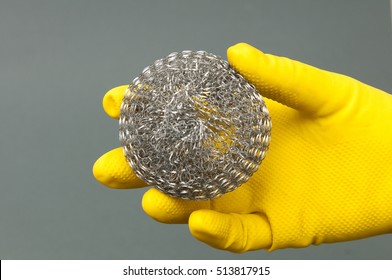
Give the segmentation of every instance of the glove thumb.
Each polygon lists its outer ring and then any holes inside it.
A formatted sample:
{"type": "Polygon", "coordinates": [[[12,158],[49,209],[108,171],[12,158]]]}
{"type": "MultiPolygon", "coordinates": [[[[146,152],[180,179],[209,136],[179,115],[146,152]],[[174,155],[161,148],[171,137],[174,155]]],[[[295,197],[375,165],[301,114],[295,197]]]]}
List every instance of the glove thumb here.
{"type": "Polygon", "coordinates": [[[334,113],[345,107],[356,91],[358,85],[358,81],[346,76],[326,71],[297,61],[282,57],[266,54],[255,48],[245,43],[240,43],[229,48],[227,52],[228,59],[230,64],[259,90],[262,95],[289,107],[320,117],[334,113]]]}
{"type": "Polygon", "coordinates": [[[250,250],[267,249],[271,246],[272,241],[271,230],[268,220],[263,214],[241,214],[229,213],[231,214],[222,213],[212,210],[203,209],[195,211],[190,215],[189,222],[189,228],[192,235],[197,239],[215,248],[227,250],[237,253],[245,252],[250,250]]]}

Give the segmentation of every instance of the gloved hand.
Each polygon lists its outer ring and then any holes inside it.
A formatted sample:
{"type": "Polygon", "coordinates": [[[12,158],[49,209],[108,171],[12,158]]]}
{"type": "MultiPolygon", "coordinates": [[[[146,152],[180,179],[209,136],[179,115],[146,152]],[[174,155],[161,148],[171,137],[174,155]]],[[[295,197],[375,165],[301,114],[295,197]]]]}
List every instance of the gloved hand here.
{"type": "MultiPolygon", "coordinates": [[[[270,149],[260,168],[247,183],[232,192],[212,201],[186,201],[169,197],[154,189],[148,190],[143,197],[142,205],[146,213],[156,220],[165,223],[188,223],[191,234],[198,239],[216,248],[239,252],[260,249],[272,250],[290,247],[304,247],[308,245],[352,240],[392,232],[392,96],[384,92],[346,76],[321,70],[286,58],[265,54],[249,45],[242,43],[228,48],[228,60],[233,67],[258,88],[263,96],[270,111],[273,125],[270,149]]],[[[97,180],[112,188],[132,188],[146,186],[134,174],[126,162],[122,150],[118,148],[102,156],[94,165],[93,171],[97,180]]],[[[105,111],[114,118],[118,118],[120,105],[126,86],[111,89],[102,100],[105,111]]]]}

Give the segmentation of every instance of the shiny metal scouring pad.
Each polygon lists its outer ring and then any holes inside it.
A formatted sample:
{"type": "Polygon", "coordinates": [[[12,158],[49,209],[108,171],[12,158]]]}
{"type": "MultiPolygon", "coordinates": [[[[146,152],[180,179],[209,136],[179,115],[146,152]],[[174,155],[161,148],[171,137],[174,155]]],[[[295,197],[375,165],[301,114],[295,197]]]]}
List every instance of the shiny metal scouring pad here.
{"type": "Polygon", "coordinates": [[[120,125],[120,139],[126,159],[137,176],[152,186],[173,197],[195,200],[204,200],[216,198],[236,188],[247,181],[258,168],[266,153],[269,145],[271,132],[271,122],[268,110],[259,92],[238,73],[231,68],[228,62],[212,54],[202,51],[182,51],[158,60],[147,68],[132,82],[126,92],[121,106],[120,125]]]}

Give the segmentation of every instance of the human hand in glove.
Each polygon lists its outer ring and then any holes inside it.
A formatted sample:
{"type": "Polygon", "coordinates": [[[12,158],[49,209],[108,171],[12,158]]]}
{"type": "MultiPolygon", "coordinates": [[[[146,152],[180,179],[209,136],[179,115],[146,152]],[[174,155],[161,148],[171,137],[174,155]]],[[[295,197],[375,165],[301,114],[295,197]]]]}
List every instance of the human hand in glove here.
{"type": "MultiPolygon", "coordinates": [[[[269,150],[259,170],[243,186],[212,201],[187,201],[170,197],[153,188],[143,195],[142,205],[145,212],[155,220],[165,223],[188,223],[191,234],[201,241],[216,248],[237,252],[261,249],[272,250],[291,247],[304,247],[308,245],[352,240],[392,232],[392,95],[346,76],[326,71],[286,58],[265,54],[244,42],[228,48],[228,60],[231,65],[259,90],[264,97],[272,119],[272,139],[269,150]]],[[[93,172],[97,180],[112,188],[131,188],[144,187],[145,183],[136,177],[126,161],[120,147],[103,155],[94,165],[93,172]]],[[[103,106],[109,116],[119,118],[120,106],[127,86],[120,86],[109,91],[104,97],[103,106]]]]}

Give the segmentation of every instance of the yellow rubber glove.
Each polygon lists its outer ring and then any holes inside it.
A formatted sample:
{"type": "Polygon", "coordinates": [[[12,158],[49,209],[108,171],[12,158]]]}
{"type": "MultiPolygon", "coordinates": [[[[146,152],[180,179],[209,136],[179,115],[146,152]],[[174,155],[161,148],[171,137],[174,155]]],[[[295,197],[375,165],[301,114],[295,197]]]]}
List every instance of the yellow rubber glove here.
{"type": "MultiPolygon", "coordinates": [[[[142,205],[146,213],[156,220],[166,223],[189,223],[189,229],[194,237],[216,248],[239,252],[260,249],[272,250],[290,247],[304,247],[308,245],[352,240],[392,232],[392,96],[384,92],[346,76],[321,70],[286,58],[265,54],[249,45],[242,43],[228,48],[228,58],[231,65],[254,85],[266,97],[266,103],[270,111],[273,125],[270,149],[260,168],[247,183],[236,190],[212,201],[185,201],[169,197],[154,189],[147,191],[143,198],[142,205]]],[[[120,147],[101,157],[94,166],[94,175],[102,183],[114,188],[129,188],[146,186],[143,182],[137,179],[126,162],[120,147]]],[[[126,85],[109,91],[104,98],[103,104],[106,111],[110,116],[118,118],[120,105],[126,85]]]]}

